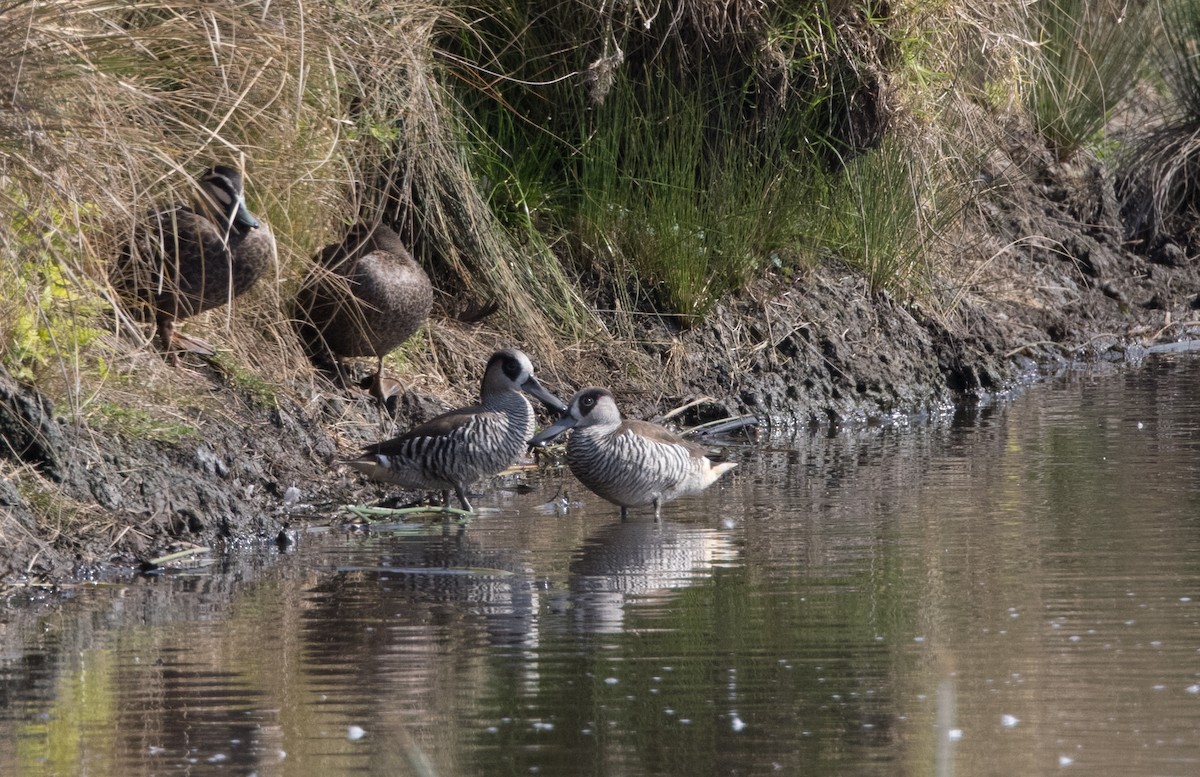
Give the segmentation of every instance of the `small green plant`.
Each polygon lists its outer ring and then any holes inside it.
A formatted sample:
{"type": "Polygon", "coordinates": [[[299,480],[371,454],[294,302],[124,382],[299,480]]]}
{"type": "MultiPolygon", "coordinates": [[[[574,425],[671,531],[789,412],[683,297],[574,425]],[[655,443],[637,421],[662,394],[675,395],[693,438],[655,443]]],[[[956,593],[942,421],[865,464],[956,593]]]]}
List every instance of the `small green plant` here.
{"type": "Polygon", "coordinates": [[[832,183],[824,219],[814,219],[812,241],[862,272],[873,290],[913,297],[925,289],[932,268],[930,246],[943,234],[960,212],[964,196],[962,188],[951,184],[952,176],[913,153],[913,149],[890,137],[882,146],[850,161],[832,183]]]}
{"type": "Polygon", "coordinates": [[[520,252],[521,262],[512,266],[525,292],[542,314],[553,320],[566,333],[579,335],[588,328],[587,314],[581,309],[580,301],[551,246],[563,236],[561,209],[567,197],[561,174],[558,143],[547,130],[518,121],[507,111],[493,111],[489,116],[490,124],[486,130],[478,129],[469,135],[465,144],[475,182],[489,210],[520,252]]]}
{"type": "Polygon", "coordinates": [[[1162,72],[1171,96],[1171,112],[1178,123],[1200,130],[1200,5],[1189,0],[1168,0],[1164,16],[1164,33],[1169,46],[1169,55],[1161,62],[1162,72]]]}
{"type": "Polygon", "coordinates": [[[1155,20],[1154,3],[1139,3],[1110,0],[1041,0],[1030,5],[1031,36],[1038,44],[1032,63],[1032,77],[1026,97],[1036,127],[1061,159],[1065,159],[1094,138],[1103,128],[1118,104],[1135,86],[1155,20]]]}
{"type": "Polygon", "coordinates": [[[177,443],[184,439],[197,435],[198,431],[195,427],[178,421],[159,418],[144,409],[122,405],[106,401],[100,401],[89,405],[87,412],[87,420],[93,426],[120,434],[133,439],[142,439],[168,443],[177,443]]]}
{"type": "Polygon", "coordinates": [[[2,352],[5,365],[19,380],[33,382],[41,371],[50,365],[77,361],[78,354],[103,333],[95,324],[103,310],[103,304],[81,276],[59,257],[70,255],[66,233],[70,226],[60,211],[47,215],[26,206],[18,194],[10,193],[11,218],[8,231],[0,238],[0,249],[10,256],[6,272],[0,275],[0,297],[14,302],[0,318],[0,339],[6,346],[2,352]]]}
{"type": "MultiPolygon", "coordinates": [[[[599,279],[621,310],[645,312],[647,307],[695,323],[724,295],[745,285],[758,271],[797,240],[830,149],[872,142],[879,127],[865,97],[878,68],[859,67],[866,58],[882,56],[884,18],[876,18],[874,4],[852,4],[746,7],[735,23],[705,5],[687,6],[662,30],[602,7],[569,1],[552,3],[511,2],[447,44],[459,60],[477,63],[479,70],[464,77],[459,99],[471,114],[472,168],[498,219],[526,246],[552,245],[576,272],[599,279]],[[503,74],[480,82],[479,73],[503,74]],[[700,45],[709,51],[704,58],[695,57],[700,45]],[[855,30],[842,40],[839,30],[855,30]]],[[[531,288],[556,284],[559,276],[537,269],[529,274],[531,288]]]]}
{"type": "Polygon", "coordinates": [[[277,389],[257,374],[250,371],[227,353],[218,350],[210,358],[214,366],[224,375],[230,386],[251,400],[254,404],[264,407],[275,407],[278,403],[277,389]]]}

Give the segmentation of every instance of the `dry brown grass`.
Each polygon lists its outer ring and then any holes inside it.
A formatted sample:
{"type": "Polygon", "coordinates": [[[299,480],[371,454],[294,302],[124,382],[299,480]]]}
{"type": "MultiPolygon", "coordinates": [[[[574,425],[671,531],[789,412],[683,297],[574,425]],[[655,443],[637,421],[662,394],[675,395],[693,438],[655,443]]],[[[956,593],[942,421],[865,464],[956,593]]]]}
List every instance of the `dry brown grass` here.
{"type": "MultiPolygon", "coordinates": [[[[315,252],[357,218],[381,216],[406,234],[440,285],[442,309],[454,311],[465,297],[499,302],[498,339],[516,343],[553,363],[553,324],[542,312],[521,251],[497,228],[475,188],[458,145],[460,133],[434,47],[435,36],[465,25],[445,3],[416,3],[389,8],[367,0],[345,3],[212,4],[195,1],[123,4],[55,1],[0,6],[0,61],[8,65],[0,79],[0,201],[17,217],[0,225],[0,294],[17,303],[0,312],[0,336],[22,347],[8,352],[10,366],[77,409],[103,393],[108,380],[121,392],[131,382],[188,385],[154,359],[149,329],[129,318],[106,283],[110,261],[149,209],[195,197],[194,175],[213,163],[233,164],[245,170],[249,207],[275,231],[279,261],[249,294],[185,323],[186,329],[219,345],[232,359],[279,388],[312,378],[288,317],[292,297],[315,252]]],[[[461,348],[435,356],[437,368],[478,361],[481,353],[461,348]]],[[[418,371],[431,365],[418,357],[413,365],[418,371]]]]}

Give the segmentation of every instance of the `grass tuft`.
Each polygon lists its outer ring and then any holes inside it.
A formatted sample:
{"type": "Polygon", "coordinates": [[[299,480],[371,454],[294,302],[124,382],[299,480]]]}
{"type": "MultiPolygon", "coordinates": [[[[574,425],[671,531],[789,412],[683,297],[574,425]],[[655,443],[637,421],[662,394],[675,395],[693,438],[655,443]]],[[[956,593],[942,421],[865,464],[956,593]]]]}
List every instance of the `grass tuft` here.
{"type": "MultiPolygon", "coordinates": [[[[621,332],[623,316],[655,312],[673,315],[686,324],[699,321],[719,298],[741,287],[804,230],[802,221],[824,167],[861,143],[877,142],[883,122],[878,91],[883,20],[848,4],[776,8],[738,3],[736,18],[709,4],[686,4],[660,29],[634,13],[619,15],[607,7],[565,0],[554,3],[509,3],[502,12],[483,16],[470,35],[445,44],[464,69],[458,98],[475,121],[467,137],[472,166],[494,212],[517,241],[539,253],[555,252],[579,276],[600,284],[621,332]]],[[[540,271],[534,281],[549,287],[566,282],[558,273],[540,271]]]]}
{"type": "Polygon", "coordinates": [[[1140,3],[1117,0],[1042,0],[1029,4],[1030,35],[1038,44],[1033,54],[1031,83],[1026,94],[1027,105],[1038,130],[1055,151],[1059,159],[1065,159],[1097,137],[1119,104],[1135,86],[1156,20],[1155,3],[1140,3]]]}
{"type": "Polygon", "coordinates": [[[583,146],[579,167],[581,199],[578,216],[580,234],[610,265],[614,278],[634,278],[655,298],[658,310],[697,322],[720,297],[743,286],[765,262],[768,256],[795,242],[801,232],[800,220],[814,194],[810,185],[819,161],[802,139],[804,128],[795,128],[791,114],[774,117],[759,131],[738,127],[736,106],[702,96],[703,90],[682,90],[664,78],[635,84],[619,79],[612,93],[595,112],[595,127],[583,146]]]}
{"type": "Polygon", "coordinates": [[[1163,237],[1185,237],[1200,217],[1200,4],[1186,0],[1167,0],[1163,12],[1163,32],[1166,43],[1165,55],[1156,62],[1164,87],[1164,101],[1155,127],[1137,137],[1122,161],[1123,212],[1129,232],[1152,248],[1163,237]]]}
{"type": "Polygon", "coordinates": [[[929,288],[934,243],[943,238],[960,214],[968,196],[966,188],[957,184],[950,157],[944,154],[919,155],[919,145],[889,138],[882,146],[850,161],[834,180],[827,199],[830,206],[821,212],[824,218],[815,220],[813,241],[865,275],[872,291],[884,291],[906,297],[918,297],[929,288]]]}

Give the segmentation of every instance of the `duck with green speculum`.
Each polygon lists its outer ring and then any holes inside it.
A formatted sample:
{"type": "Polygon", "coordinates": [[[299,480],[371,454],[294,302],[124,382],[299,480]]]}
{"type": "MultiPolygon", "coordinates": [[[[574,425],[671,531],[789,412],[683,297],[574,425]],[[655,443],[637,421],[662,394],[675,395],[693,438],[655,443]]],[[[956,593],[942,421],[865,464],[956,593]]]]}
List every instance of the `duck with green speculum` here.
{"type": "Polygon", "coordinates": [[[443,504],[449,505],[449,491],[453,490],[464,510],[473,511],[466,492],[471,484],[485,477],[494,475],[518,461],[535,431],[535,412],[525,394],[533,396],[557,413],[565,412],[567,405],[540,384],[533,374],[533,366],[528,356],[517,349],[501,349],[491,356],[483,374],[479,403],[447,412],[395,438],[366,447],[361,456],[345,463],[375,480],[421,491],[443,491],[443,504]]]}
{"type": "Polygon", "coordinates": [[[677,435],[663,427],[649,422],[623,419],[612,393],[605,388],[589,387],[572,396],[567,412],[557,421],[530,440],[530,447],[543,445],[568,430],[572,430],[566,446],[567,463],[572,473],[586,488],[606,500],[621,507],[621,517],[626,518],[629,507],[654,506],[656,519],[661,518],[661,505],[680,497],[702,492],[737,464],[729,462],[715,463],[708,458],[706,449],[677,435]]]}
{"type": "Polygon", "coordinates": [[[116,260],[111,279],[116,290],[138,315],[153,314],[162,347],[175,359],[178,348],[211,355],[213,349],[205,342],[176,333],[176,321],[222,306],[250,289],[276,258],[276,244],[271,230],[254,216],[246,206],[241,172],[229,166],[214,166],[199,179],[196,203],[153,210],[136,226],[131,240],[123,246],[116,260]]]}
{"type": "Polygon", "coordinates": [[[381,404],[394,387],[383,375],[383,358],[416,333],[428,318],[433,302],[433,289],[427,274],[413,258],[398,234],[382,224],[357,223],[349,229],[344,239],[323,249],[303,283],[296,299],[296,320],[299,333],[313,362],[332,371],[344,382],[342,360],[354,357],[374,357],[377,361],[377,373],[363,384],[381,404]]]}

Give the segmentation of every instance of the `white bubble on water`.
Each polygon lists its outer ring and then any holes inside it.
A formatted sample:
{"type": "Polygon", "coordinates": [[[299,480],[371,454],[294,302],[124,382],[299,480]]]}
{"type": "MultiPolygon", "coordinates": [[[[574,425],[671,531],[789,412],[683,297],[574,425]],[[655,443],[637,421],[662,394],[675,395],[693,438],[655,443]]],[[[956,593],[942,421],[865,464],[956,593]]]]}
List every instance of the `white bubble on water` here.
{"type": "Polygon", "coordinates": [[[362,727],[355,725],[350,725],[347,729],[347,738],[351,741],[357,741],[365,736],[366,732],[362,727]]]}
{"type": "Polygon", "coordinates": [[[947,733],[948,740],[952,742],[956,742],[961,740],[963,736],[963,730],[960,728],[952,728],[947,733]]]}
{"type": "Polygon", "coordinates": [[[740,732],[746,728],[746,724],[735,712],[731,718],[731,727],[734,732],[740,732]]]}
{"type": "Polygon", "coordinates": [[[1003,714],[1001,717],[1001,725],[1007,728],[1012,728],[1019,724],[1020,720],[1016,716],[1009,714],[1003,714]]]}
{"type": "Polygon", "coordinates": [[[1065,767],[1070,765],[1075,761],[1072,757],[1064,755],[1060,755],[1058,759],[1058,765],[1061,767],[1065,767]]]}

